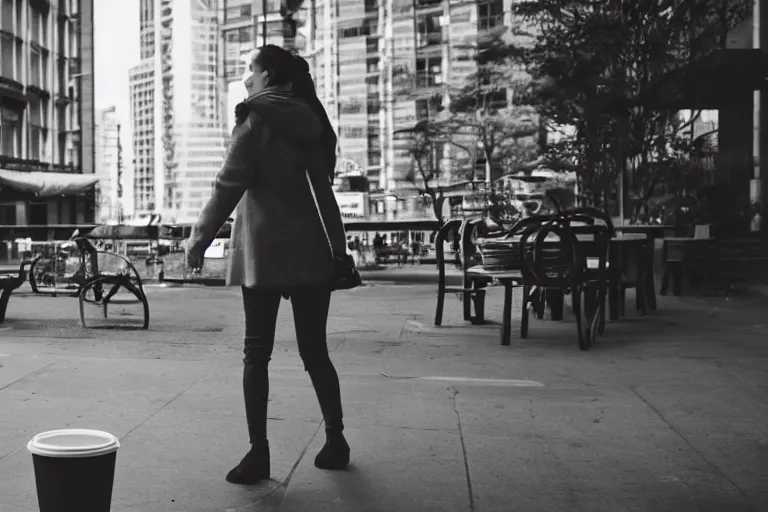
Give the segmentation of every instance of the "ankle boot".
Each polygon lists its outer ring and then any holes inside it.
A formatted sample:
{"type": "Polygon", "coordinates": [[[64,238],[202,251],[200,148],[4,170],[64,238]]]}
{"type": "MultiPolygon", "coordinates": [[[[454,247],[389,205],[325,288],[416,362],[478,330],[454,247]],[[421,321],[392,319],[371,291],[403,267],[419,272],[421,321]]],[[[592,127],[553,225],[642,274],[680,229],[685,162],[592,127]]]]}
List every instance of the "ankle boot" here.
{"type": "Polygon", "coordinates": [[[317,455],[314,463],[316,467],[320,469],[335,470],[345,469],[349,463],[350,455],[350,448],[341,431],[330,430],[326,430],[326,443],[317,455]]]}
{"type": "Polygon", "coordinates": [[[253,444],[250,450],[236,467],[231,470],[226,476],[226,480],[231,483],[238,484],[254,484],[262,480],[270,478],[270,456],[268,443],[266,440],[253,444]]]}

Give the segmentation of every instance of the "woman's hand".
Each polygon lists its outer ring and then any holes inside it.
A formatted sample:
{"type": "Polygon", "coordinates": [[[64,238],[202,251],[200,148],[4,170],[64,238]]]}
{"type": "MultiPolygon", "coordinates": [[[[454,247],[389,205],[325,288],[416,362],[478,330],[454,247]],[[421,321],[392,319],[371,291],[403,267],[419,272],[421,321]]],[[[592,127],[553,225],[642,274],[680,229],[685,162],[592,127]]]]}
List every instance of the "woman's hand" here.
{"type": "Polygon", "coordinates": [[[204,262],[204,250],[196,246],[188,245],[186,249],[186,259],[188,268],[193,271],[197,270],[202,269],[204,262]]]}

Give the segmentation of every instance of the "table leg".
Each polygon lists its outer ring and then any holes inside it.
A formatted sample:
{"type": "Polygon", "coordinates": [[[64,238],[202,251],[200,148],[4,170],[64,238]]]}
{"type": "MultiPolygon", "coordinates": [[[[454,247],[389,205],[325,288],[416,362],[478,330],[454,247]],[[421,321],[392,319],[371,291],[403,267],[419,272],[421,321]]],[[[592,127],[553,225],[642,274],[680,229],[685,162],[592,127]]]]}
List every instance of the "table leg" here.
{"type": "Polygon", "coordinates": [[[503,316],[502,324],[501,341],[501,346],[509,346],[511,341],[511,322],[512,310],[513,288],[512,283],[504,283],[505,292],[504,293],[503,316]]]}
{"type": "Polygon", "coordinates": [[[550,309],[551,320],[556,321],[562,321],[564,316],[564,293],[562,289],[546,289],[546,302],[550,309]]]}
{"type": "Polygon", "coordinates": [[[649,248],[649,268],[645,271],[647,272],[646,281],[646,296],[647,306],[650,311],[657,311],[657,305],[655,287],[655,244],[656,236],[653,234],[649,234],[648,238],[649,248]]]}
{"type": "Polygon", "coordinates": [[[620,318],[622,306],[621,301],[621,297],[622,293],[621,284],[614,280],[612,280],[609,285],[608,293],[609,311],[609,321],[618,321],[620,318]]]}

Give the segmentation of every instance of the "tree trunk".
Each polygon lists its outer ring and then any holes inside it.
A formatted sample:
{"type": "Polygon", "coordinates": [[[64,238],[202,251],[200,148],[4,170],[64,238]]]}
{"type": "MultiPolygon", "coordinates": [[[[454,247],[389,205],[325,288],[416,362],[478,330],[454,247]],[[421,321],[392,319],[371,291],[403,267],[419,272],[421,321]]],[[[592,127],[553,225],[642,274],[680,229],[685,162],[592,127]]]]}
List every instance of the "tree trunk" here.
{"type": "Polygon", "coordinates": [[[440,226],[444,225],[443,224],[443,208],[446,198],[441,194],[432,194],[429,195],[432,199],[433,209],[437,220],[440,226]]]}

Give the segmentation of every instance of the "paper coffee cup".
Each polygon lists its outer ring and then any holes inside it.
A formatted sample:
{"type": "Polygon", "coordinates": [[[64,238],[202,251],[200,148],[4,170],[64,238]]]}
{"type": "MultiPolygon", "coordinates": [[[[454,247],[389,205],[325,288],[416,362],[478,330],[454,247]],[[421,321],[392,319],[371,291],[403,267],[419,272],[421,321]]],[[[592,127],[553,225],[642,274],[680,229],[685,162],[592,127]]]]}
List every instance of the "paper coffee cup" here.
{"type": "Polygon", "coordinates": [[[37,435],[28,443],[27,448],[32,454],[40,512],[58,512],[73,511],[110,512],[116,455],[120,443],[114,435],[102,431],[83,429],[65,429],[46,432],[37,435]]]}

